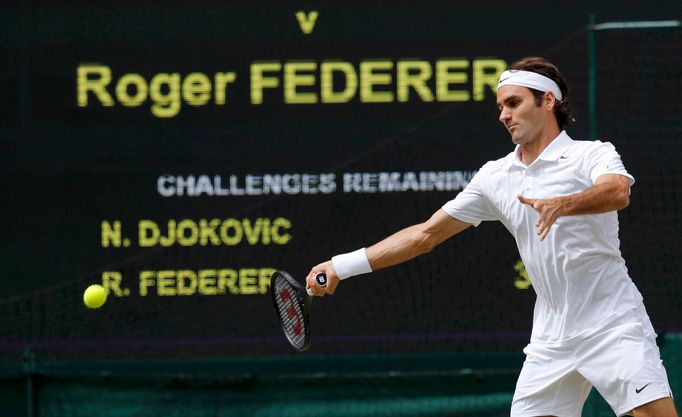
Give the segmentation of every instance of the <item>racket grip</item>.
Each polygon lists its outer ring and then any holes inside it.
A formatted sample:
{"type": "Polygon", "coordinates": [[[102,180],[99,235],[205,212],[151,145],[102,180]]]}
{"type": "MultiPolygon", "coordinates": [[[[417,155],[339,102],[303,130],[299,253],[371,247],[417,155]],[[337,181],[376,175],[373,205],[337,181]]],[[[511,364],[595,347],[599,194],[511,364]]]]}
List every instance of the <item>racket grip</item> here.
{"type": "MultiPolygon", "coordinates": [[[[327,284],[327,278],[325,273],[321,272],[316,275],[315,280],[318,286],[322,287],[320,288],[325,288],[327,284]]],[[[306,288],[306,291],[308,295],[312,296],[313,294],[311,288],[306,288]]]]}
{"type": "Polygon", "coordinates": [[[325,288],[327,285],[327,278],[325,273],[323,272],[316,274],[316,282],[321,288],[325,288]]]}

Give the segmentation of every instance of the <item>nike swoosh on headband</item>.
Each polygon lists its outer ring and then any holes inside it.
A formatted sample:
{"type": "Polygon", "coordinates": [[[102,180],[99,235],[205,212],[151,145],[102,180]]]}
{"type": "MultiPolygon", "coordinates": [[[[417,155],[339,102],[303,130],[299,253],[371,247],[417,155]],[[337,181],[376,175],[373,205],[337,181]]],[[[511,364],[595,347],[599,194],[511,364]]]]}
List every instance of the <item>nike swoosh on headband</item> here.
{"type": "Polygon", "coordinates": [[[562,93],[557,83],[550,78],[536,72],[521,70],[505,70],[501,75],[498,83],[497,88],[508,85],[521,86],[545,92],[550,91],[553,93],[557,100],[561,101],[563,98],[562,93]]]}

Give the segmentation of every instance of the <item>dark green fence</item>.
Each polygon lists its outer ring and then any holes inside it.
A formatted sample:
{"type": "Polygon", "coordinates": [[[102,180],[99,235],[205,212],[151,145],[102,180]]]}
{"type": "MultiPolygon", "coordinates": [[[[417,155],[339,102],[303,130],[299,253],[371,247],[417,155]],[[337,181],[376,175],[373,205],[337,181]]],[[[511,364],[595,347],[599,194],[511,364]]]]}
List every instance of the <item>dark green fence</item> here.
{"type": "MultiPolygon", "coordinates": [[[[131,417],[296,416],[473,416],[500,417],[508,415],[516,378],[523,360],[522,353],[463,353],[422,356],[294,357],[213,360],[77,361],[42,362],[39,358],[27,358],[27,363],[3,363],[0,390],[0,405],[4,415],[22,417],[131,417]]],[[[682,334],[667,334],[659,337],[663,359],[668,371],[674,394],[682,394],[682,334]]],[[[594,390],[584,408],[583,417],[612,416],[612,411],[594,390]]]]}

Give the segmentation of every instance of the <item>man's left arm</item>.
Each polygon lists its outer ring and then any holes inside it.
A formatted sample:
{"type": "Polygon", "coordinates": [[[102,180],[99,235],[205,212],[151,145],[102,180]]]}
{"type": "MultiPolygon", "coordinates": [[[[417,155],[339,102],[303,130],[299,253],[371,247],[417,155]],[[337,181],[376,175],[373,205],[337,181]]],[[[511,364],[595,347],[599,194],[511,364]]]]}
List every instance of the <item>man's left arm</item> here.
{"type": "Polygon", "coordinates": [[[562,216],[588,214],[595,214],[624,209],[629,205],[630,188],[631,182],[629,178],[623,175],[615,174],[605,174],[598,177],[593,187],[579,193],[547,199],[528,199],[519,194],[518,198],[521,203],[531,206],[537,211],[538,215],[535,223],[541,240],[544,240],[557,218],[562,216]]]}

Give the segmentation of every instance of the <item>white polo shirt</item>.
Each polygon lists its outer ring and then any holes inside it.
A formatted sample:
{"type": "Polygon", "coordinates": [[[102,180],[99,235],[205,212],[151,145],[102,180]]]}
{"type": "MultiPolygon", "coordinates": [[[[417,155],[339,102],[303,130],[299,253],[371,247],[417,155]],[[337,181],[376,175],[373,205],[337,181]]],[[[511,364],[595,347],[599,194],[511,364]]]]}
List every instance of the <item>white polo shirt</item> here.
{"type": "Polygon", "coordinates": [[[579,193],[593,186],[598,177],[604,174],[619,174],[628,177],[632,186],[634,179],[626,171],[613,145],[596,141],[575,141],[562,131],[532,164],[525,166],[519,158],[519,147],[504,158],[484,164],[466,188],[442,207],[452,217],[477,226],[485,220],[500,220],[513,235],[537,296],[534,313],[531,341],[550,344],[567,342],[572,338],[600,328],[626,311],[641,304],[642,297],[629,276],[619,249],[618,220],[616,211],[593,215],[564,216],[557,219],[544,241],[540,241],[535,224],[537,213],[533,208],[518,202],[517,195],[540,199],[579,193]]]}

